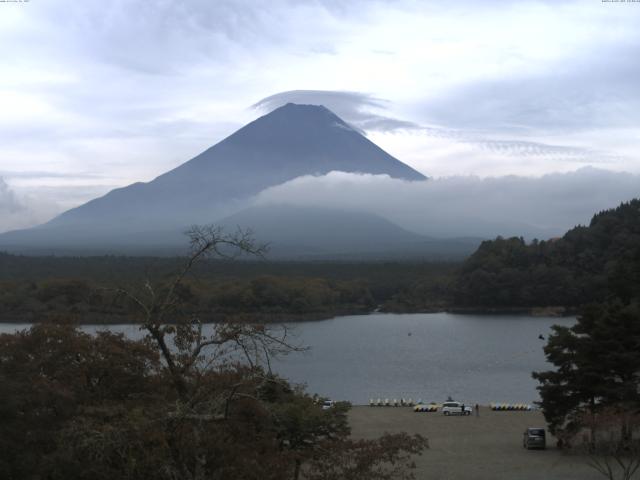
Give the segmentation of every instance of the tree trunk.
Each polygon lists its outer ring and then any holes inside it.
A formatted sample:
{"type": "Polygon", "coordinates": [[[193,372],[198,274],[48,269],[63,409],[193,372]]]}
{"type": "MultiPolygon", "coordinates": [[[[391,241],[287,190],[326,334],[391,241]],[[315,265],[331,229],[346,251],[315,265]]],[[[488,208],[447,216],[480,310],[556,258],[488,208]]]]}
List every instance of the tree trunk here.
{"type": "Polygon", "coordinates": [[[591,418],[590,427],[589,452],[595,452],[596,446],[596,438],[597,432],[596,423],[595,402],[595,398],[591,398],[590,403],[590,412],[591,418]]]}
{"type": "Polygon", "coordinates": [[[297,458],[295,461],[294,476],[294,480],[299,480],[300,471],[301,467],[301,460],[297,458]]]}
{"type": "Polygon", "coordinates": [[[631,429],[629,424],[626,418],[623,417],[622,423],[621,426],[621,442],[623,447],[624,447],[628,446],[631,442],[632,438],[631,429]]]}

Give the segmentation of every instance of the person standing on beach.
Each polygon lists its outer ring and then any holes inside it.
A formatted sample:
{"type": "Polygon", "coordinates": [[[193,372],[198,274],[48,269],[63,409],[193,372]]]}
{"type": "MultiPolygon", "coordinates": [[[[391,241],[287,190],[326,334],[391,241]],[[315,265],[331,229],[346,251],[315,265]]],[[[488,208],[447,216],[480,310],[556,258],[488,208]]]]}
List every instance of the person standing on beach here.
{"type": "Polygon", "coordinates": [[[475,405],[475,409],[476,417],[479,417],[480,415],[479,408],[479,404],[476,403],[475,405]]]}

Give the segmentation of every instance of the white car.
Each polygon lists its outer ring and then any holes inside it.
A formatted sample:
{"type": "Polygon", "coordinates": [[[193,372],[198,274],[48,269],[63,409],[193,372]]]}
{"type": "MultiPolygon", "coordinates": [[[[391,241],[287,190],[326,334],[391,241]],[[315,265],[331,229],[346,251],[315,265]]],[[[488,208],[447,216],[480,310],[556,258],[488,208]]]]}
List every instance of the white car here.
{"type": "Polygon", "coordinates": [[[471,405],[470,407],[460,402],[454,401],[447,401],[442,404],[442,411],[445,416],[454,415],[471,415],[472,411],[471,405]]]}
{"type": "Polygon", "coordinates": [[[331,409],[333,407],[334,403],[332,400],[324,400],[322,404],[322,409],[325,410],[331,409]]]}

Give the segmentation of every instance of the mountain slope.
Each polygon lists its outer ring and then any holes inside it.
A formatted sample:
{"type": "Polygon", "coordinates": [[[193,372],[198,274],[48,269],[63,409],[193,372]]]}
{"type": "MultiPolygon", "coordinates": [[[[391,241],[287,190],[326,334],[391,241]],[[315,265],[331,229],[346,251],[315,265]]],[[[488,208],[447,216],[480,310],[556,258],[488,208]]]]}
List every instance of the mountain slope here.
{"type": "Polygon", "coordinates": [[[482,239],[435,239],[408,231],[380,216],[364,212],[339,210],[320,207],[308,207],[285,205],[267,205],[248,208],[220,221],[229,231],[239,226],[250,225],[258,242],[269,242],[268,258],[332,258],[349,258],[368,259],[379,258],[396,259],[412,257],[448,259],[459,259],[471,254],[480,243],[482,239]]]}
{"type": "Polygon", "coordinates": [[[115,244],[166,244],[169,238],[161,238],[162,232],[179,231],[194,223],[210,223],[241,209],[244,201],[267,187],[274,186],[303,175],[325,174],[334,170],[388,175],[392,177],[410,180],[425,180],[424,176],[388,154],[323,106],[288,104],[252,122],[191,160],[147,183],[137,183],[118,189],[62,214],[45,224],[35,228],[0,235],[0,247],[11,248],[18,246],[38,247],[90,245],[103,246],[115,244]]]}
{"type": "Polygon", "coordinates": [[[64,213],[50,222],[51,226],[78,222],[101,223],[114,220],[139,227],[141,222],[147,226],[211,222],[231,203],[247,198],[270,186],[277,185],[302,175],[327,173],[334,170],[380,174],[387,174],[392,177],[413,180],[424,180],[424,176],[389,155],[324,107],[320,106],[287,104],[247,125],[222,141],[191,160],[147,183],[137,183],[121,189],[117,189],[100,198],[64,213]]]}
{"type": "Polygon", "coordinates": [[[381,217],[369,213],[346,211],[315,207],[306,207],[283,205],[272,205],[248,208],[220,221],[227,229],[232,229],[236,226],[250,225],[258,241],[270,243],[271,255],[288,256],[294,254],[314,254],[366,252],[396,249],[426,239],[421,236],[403,229],[381,217]]]}

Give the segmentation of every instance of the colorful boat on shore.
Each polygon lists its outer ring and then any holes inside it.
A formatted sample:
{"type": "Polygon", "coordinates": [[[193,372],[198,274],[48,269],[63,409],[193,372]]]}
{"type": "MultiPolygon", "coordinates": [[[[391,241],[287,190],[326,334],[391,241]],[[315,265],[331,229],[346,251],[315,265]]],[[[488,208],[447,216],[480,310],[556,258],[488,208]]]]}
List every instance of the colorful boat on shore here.
{"type": "Polygon", "coordinates": [[[511,403],[491,403],[490,406],[491,410],[496,411],[529,411],[533,409],[533,408],[530,404],[518,403],[513,404],[511,403]]]}

